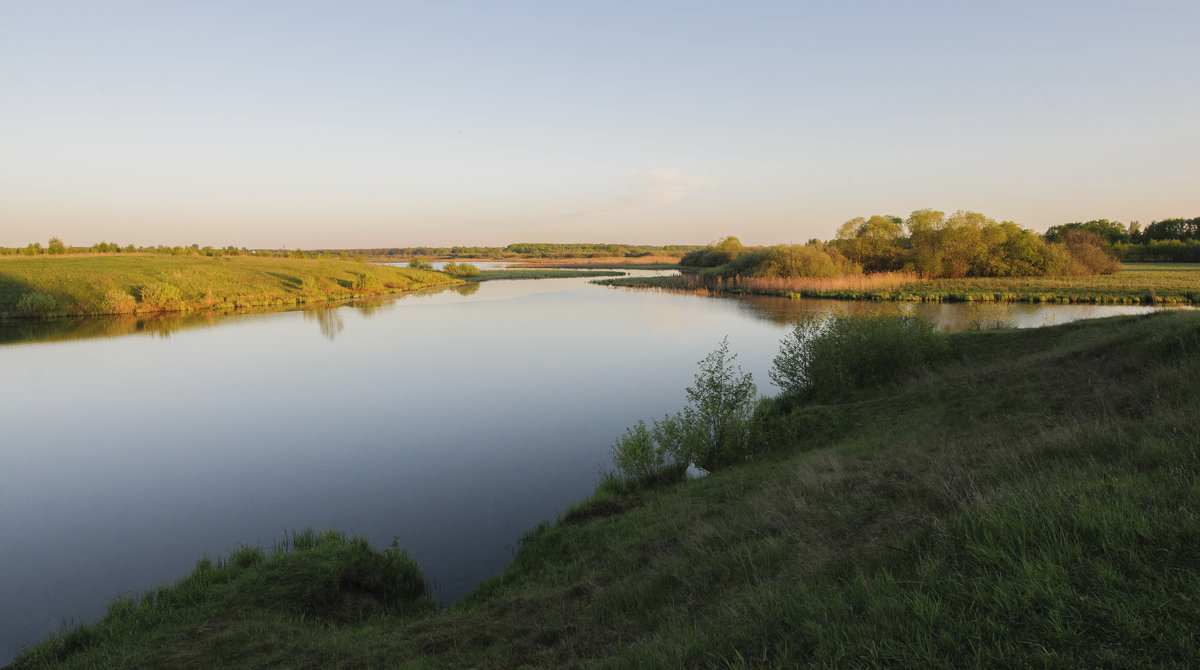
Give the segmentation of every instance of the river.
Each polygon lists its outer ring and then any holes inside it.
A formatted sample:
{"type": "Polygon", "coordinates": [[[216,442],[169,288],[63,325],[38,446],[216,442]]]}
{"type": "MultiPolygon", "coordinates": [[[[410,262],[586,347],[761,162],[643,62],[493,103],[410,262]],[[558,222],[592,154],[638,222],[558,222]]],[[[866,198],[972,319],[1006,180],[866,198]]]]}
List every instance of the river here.
{"type": "MultiPolygon", "coordinates": [[[[763,394],[774,393],[766,375],[781,339],[803,311],[880,306],[767,298],[725,298],[601,287],[576,278],[505,281],[306,310],[240,315],[8,324],[0,336],[0,403],[4,420],[0,496],[0,665],[24,647],[72,622],[94,620],[113,598],[179,579],[203,556],[225,555],[242,544],[272,545],[287,529],[332,527],[364,535],[381,548],[396,538],[417,560],[443,603],[457,598],[510,561],[521,532],[589,495],[608,463],[610,446],[628,425],[681,409],[697,364],[724,336],[763,394]]],[[[947,330],[980,318],[1031,327],[1093,316],[1147,311],[1141,307],[927,305],[916,308],[947,330]]]]}

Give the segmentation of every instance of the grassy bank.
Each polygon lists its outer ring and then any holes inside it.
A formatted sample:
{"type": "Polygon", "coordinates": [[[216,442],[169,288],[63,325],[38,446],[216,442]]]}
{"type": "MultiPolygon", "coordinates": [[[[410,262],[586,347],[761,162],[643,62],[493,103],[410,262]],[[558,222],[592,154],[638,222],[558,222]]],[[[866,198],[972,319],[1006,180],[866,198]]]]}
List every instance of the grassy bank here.
{"type": "Polygon", "coordinates": [[[988,331],[948,335],[938,359],[886,384],[828,389],[816,400],[767,403],[753,432],[759,447],[755,459],[685,483],[645,488],[608,484],[553,523],[529,530],[512,565],[457,605],[435,612],[413,607],[338,617],[265,596],[260,583],[292,579],[283,569],[230,589],[182,586],[189,599],[158,591],[149,605],[118,604],[98,626],[48,641],[17,660],[15,667],[340,668],[545,667],[1188,667],[1200,651],[1200,423],[1200,313],[1164,312],[1019,331],[988,331]]]}
{"type": "Polygon", "coordinates": [[[135,255],[10,257],[0,259],[0,316],[14,317],[144,313],[188,311],[226,311],[250,307],[277,307],[384,294],[455,283],[459,281],[440,273],[346,261],[278,258],[135,255]]]}
{"type": "Polygon", "coordinates": [[[945,302],[981,301],[1047,303],[1146,304],[1200,304],[1200,264],[1131,264],[1115,274],[1080,277],[1015,277],[943,279],[922,279],[912,274],[894,273],[836,278],[738,278],[723,280],[709,280],[693,275],[675,277],[625,278],[597,281],[602,284],[628,287],[694,290],[698,289],[732,293],[856,300],[945,302]]]}

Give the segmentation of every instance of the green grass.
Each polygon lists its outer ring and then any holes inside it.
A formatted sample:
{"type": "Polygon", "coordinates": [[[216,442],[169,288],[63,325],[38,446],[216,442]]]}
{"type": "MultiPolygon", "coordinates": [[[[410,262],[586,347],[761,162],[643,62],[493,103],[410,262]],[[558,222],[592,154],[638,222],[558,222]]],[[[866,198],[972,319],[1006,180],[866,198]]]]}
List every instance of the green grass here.
{"type": "Polygon", "coordinates": [[[732,667],[1190,667],[1200,652],[1200,396],[1200,313],[1162,312],[1036,329],[971,332],[946,336],[947,351],[936,361],[892,380],[796,403],[773,401],[763,410],[755,459],[681,484],[635,488],[609,482],[557,520],[529,530],[512,565],[456,605],[437,612],[384,613],[352,620],[307,617],[299,610],[266,602],[259,606],[148,617],[136,627],[121,624],[124,604],[67,652],[58,640],[31,650],[14,667],[340,668],[547,667],[587,668],[732,667]]]}
{"type": "MultiPolygon", "coordinates": [[[[1085,277],[1035,277],[923,279],[905,284],[895,290],[805,290],[767,289],[761,292],[771,295],[855,300],[949,302],[981,301],[992,302],[1133,304],[1200,304],[1200,264],[1171,263],[1167,264],[1128,263],[1116,274],[1085,277]]],[[[687,278],[671,277],[632,277],[597,281],[605,285],[640,288],[683,288],[687,278]]],[[[740,286],[736,292],[751,292],[740,286]]],[[[723,290],[715,285],[709,290],[723,290]]]]}
{"type": "Polygon", "coordinates": [[[0,316],[13,317],[162,312],[167,311],[226,311],[255,307],[280,307],[405,291],[459,282],[441,273],[337,260],[236,257],[184,257],[149,255],[0,258],[0,316]]]}

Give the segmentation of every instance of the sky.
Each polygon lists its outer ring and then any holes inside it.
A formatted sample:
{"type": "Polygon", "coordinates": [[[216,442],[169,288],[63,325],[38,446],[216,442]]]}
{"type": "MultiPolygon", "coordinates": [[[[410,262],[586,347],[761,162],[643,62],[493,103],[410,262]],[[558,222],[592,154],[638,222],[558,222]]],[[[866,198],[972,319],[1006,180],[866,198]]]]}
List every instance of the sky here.
{"type": "Polygon", "coordinates": [[[704,244],[732,234],[751,245],[830,239],[847,219],[875,214],[906,216],[915,209],[971,210],[1040,231],[1059,223],[1104,218],[1125,222],[1200,215],[1200,2],[1008,2],[704,2],[565,2],[241,1],[0,0],[0,246],[20,246],[58,236],[68,244],[117,243],[302,248],[502,245],[520,241],[704,244]]]}

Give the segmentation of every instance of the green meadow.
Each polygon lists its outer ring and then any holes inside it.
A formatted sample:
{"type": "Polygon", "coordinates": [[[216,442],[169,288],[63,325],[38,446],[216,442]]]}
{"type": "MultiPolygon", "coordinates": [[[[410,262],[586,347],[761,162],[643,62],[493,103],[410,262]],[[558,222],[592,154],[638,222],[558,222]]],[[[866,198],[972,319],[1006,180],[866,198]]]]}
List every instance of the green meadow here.
{"type": "Polygon", "coordinates": [[[697,479],[607,477],[592,496],[526,534],[512,564],[455,605],[435,609],[401,546],[377,549],[335,533],[299,532],[271,551],[249,547],[217,560],[201,559],[194,574],[135,599],[117,600],[103,620],[62,633],[24,652],[13,668],[631,668],[1190,667],[1200,651],[1200,398],[1200,313],[1165,311],[1035,329],[912,334],[928,354],[914,358],[880,340],[900,332],[891,326],[824,331],[830,343],[892,353],[880,358],[845,354],[845,347],[812,347],[797,391],[756,404],[742,456],[697,479]]]}
{"type": "Polygon", "coordinates": [[[279,307],[399,292],[457,283],[461,280],[436,272],[342,260],[274,258],[258,258],[250,256],[172,256],[147,254],[133,255],[0,257],[0,316],[23,317],[231,310],[248,308],[279,307]]]}

